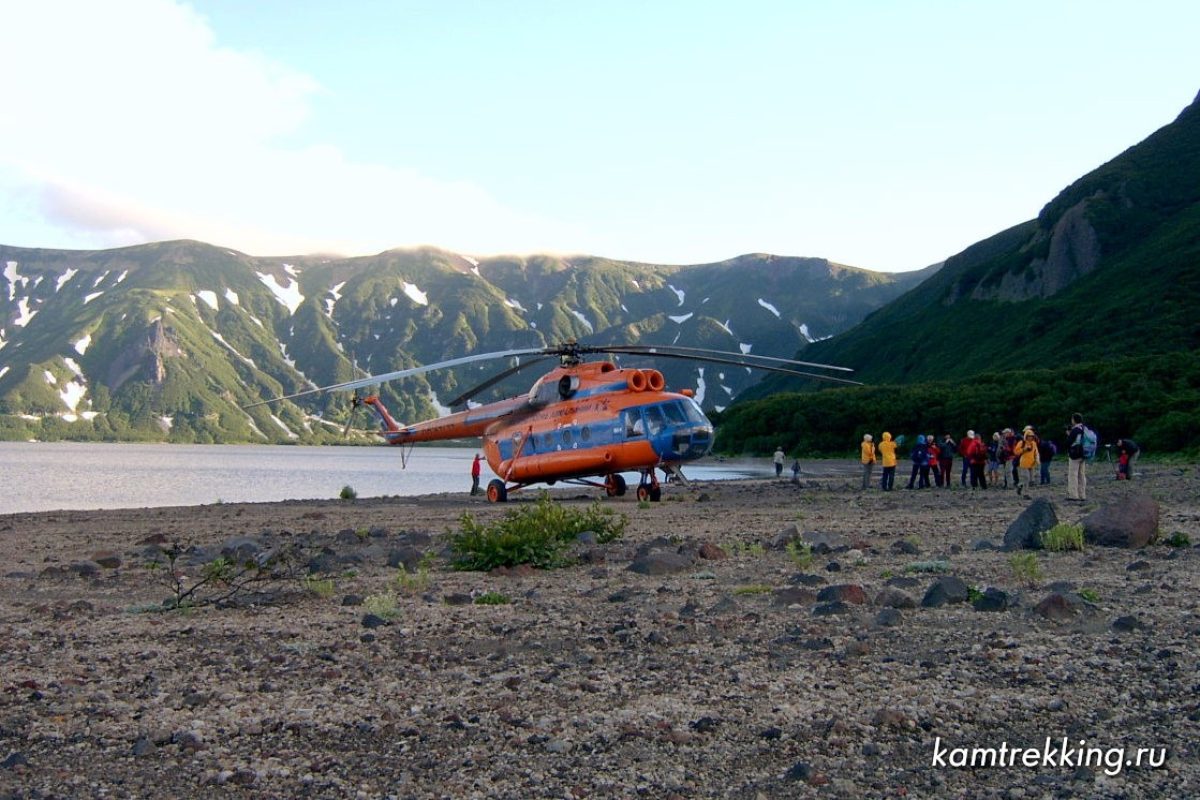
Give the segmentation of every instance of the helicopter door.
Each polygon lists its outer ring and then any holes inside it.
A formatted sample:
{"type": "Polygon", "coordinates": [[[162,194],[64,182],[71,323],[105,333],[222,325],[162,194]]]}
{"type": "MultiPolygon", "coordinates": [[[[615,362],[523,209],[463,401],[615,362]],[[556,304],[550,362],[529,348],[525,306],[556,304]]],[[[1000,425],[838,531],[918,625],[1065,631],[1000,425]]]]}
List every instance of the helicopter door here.
{"type": "Polygon", "coordinates": [[[625,439],[641,438],[645,435],[645,431],[640,408],[627,408],[622,411],[621,416],[623,433],[625,439]]]}

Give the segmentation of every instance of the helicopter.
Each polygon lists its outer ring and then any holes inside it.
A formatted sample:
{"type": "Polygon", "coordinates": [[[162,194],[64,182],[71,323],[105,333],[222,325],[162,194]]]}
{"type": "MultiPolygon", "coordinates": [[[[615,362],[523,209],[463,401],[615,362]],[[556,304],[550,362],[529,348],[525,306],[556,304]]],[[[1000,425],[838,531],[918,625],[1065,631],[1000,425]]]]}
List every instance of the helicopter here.
{"type": "Polygon", "coordinates": [[[254,403],[250,407],[333,391],[354,391],[344,434],[349,432],[356,408],[369,407],[378,418],[378,434],[390,445],[409,447],[401,456],[405,468],[413,445],[417,443],[481,437],[486,461],[497,477],[489,482],[485,495],[490,502],[506,502],[509,494],[536,484],[570,483],[602,488],[609,497],[625,496],[629,487],[621,472],[641,475],[635,494],[640,501],[659,501],[663,492],[655,470],[686,482],[680,465],[706,456],[712,448],[714,428],[690,389],[668,391],[662,373],[655,369],[623,368],[609,360],[586,361],[584,356],[597,354],[671,358],[732,365],[858,385],[858,381],[797,369],[802,367],[851,372],[850,368],[766,356],[677,346],[637,345],[585,345],[572,341],[559,345],[476,354],[339,383],[254,403]],[[471,398],[519,371],[554,357],[560,362],[534,382],[528,393],[456,411],[446,416],[408,425],[397,423],[377,394],[359,395],[362,388],[427,372],[486,361],[529,357],[534,357],[501,372],[449,402],[451,409],[469,404],[471,398]]]}

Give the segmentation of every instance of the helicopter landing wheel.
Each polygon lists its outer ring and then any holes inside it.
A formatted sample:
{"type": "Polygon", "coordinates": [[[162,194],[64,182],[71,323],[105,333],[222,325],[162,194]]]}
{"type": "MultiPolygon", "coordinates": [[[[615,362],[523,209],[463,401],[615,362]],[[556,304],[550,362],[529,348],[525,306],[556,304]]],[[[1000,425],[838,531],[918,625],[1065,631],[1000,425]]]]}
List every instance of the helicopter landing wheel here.
{"type": "Polygon", "coordinates": [[[627,485],[624,477],[615,473],[608,476],[605,481],[605,489],[607,496],[624,496],[627,491],[627,485]]]}
{"type": "Polygon", "coordinates": [[[660,487],[646,484],[638,485],[637,492],[638,501],[660,502],[662,493],[660,487]]]}
{"type": "Polygon", "coordinates": [[[504,482],[498,479],[494,479],[489,482],[487,489],[487,498],[489,502],[496,503],[502,503],[507,501],[507,489],[504,482]]]}

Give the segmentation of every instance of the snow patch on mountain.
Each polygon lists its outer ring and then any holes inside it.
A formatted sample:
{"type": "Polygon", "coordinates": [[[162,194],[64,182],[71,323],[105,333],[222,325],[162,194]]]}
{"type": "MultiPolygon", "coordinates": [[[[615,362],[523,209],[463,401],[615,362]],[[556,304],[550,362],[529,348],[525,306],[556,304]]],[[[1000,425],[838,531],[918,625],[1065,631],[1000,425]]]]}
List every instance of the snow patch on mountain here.
{"type": "Polygon", "coordinates": [[[210,290],[198,290],[194,297],[197,297],[208,305],[214,311],[218,310],[218,301],[216,293],[210,290]]]}
{"type": "Polygon", "coordinates": [[[0,368],[0,379],[10,370],[10,366],[6,365],[0,368]]]}
{"type": "Polygon", "coordinates": [[[240,306],[239,294],[231,289],[227,288],[224,293],[224,296],[228,302],[235,306],[240,306]]]}
{"type": "Polygon", "coordinates": [[[298,278],[301,271],[292,265],[284,263],[283,268],[288,274],[294,278],[298,278]]]}
{"type": "Polygon", "coordinates": [[[727,319],[724,323],[718,323],[719,327],[720,327],[727,333],[731,336],[733,336],[733,332],[730,327],[730,320],[727,319]]]}
{"type": "Polygon", "coordinates": [[[527,310],[522,306],[520,302],[506,297],[503,303],[507,306],[523,313],[527,313],[527,310]]]}
{"type": "Polygon", "coordinates": [[[92,335],[89,333],[72,343],[72,346],[80,356],[85,354],[92,341],[92,335]]]}
{"type": "Polygon", "coordinates": [[[453,413],[452,409],[442,404],[434,391],[430,390],[428,394],[428,400],[434,408],[439,418],[446,417],[453,413]]]}
{"type": "Polygon", "coordinates": [[[255,272],[259,279],[272,293],[279,303],[288,308],[290,314],[294,314],[296,310],[303,302],[305,298],[300,291],[300,286],[293,273],[286,287],[281,285],[274,276],[266,273],[255,272]]]}
{"type": "Polygon", "coordinates": [[[428,301],[427,294],[419,289],[416,285],[404,281],[403,286],[404,293],[415,303],[422,306],[428,306],[428,301]]]}
{"type": "Polygon", "coordinates": [[[696,402],[702,406],[704,401],[706,391],[705,372],[705,367],[698,367],[697,370],[698,375],[697,380],[697,386],[694,398],[696,402]]]}
{"type": "Polygon", "coordinates": [[[94,280],[93,284],[93,288],[98,287],[107,277],[111,271],[107,270],[94,280]]]}
{"type": "Polygon", "coordinates": [[[68,268],[64,273],[57,278],[56,282],[55,291],[57,292],[78,273],[78,269],[68,268]]]}
{"type": "Polygon", "coordinates": [[[326,315],[332,318],[336,302],[342,298],[341,289],[346,285],[346,281],[342,281],[331,288],[328,293],[333,297],[324,299],[326,307],[326,315]]]}
{"type": "Polygon", "coordinates": [[[77,362],[72,357],[63,357],[64,363],[77,379],[84,381],[84,376],[82,370],[77,362]]]}
{"type": "Polygon", "coordinates": [[[678,324],[682,324],[694,316],[694,311],[684,315],[678,316],[670,316],[667,317],[678,324]]]}
{"type": "Polygon", "coordinates": [[[776,307],[762,298],[757,299],[758,304],[772,313],[778,318],[781,318],[781,314],[776,307]]]}
{"type": "Polygon", "coordinates": [[[580,312],[574,309],[568,308],[567,310],[577,318],[585,326],[586,326],[589,332],[593,332],[594,330],[592,323],[580,312]]]}
{"type": "Polygon", "coordinates": [[[45,369],[43,373],[45,382],[50,385],[57,385],[57,378],[49,371],[45,369]]]}
{"type": "Polygon", "coordinates": [[[299,438],[298,434],[294,433],[279,417],[272,413],[270,416],[273,421],[278,426],[284,431],[289,439],[297,439],[299,438]]]}
{"type": "Polygon", "coordinates": [[[158,418],[159,426],[164,433],[168,433],[173,427],[174,423],[174,419],[173,415],[163,415],[158,418]]]}
{"type": "Polygon", "coordinates": [[[25,277],[20,276],[18,272],[18,262],[14,261],[7,261],[3,274],[8,283],[8,298],[11,303],[15,298],[17,282],[21,282],[23,289],[28,283],[29,279],[25,277]]]}
{"type": "Polygon", "coordinates": [[[13,322],[14,326],[25,327],[39,311],[29,308],[29,298],[21,298],[18,302],[18,316],[13,322]]]}
{"type": "Polygon", "coordinates": [[[65,383],[59,395],[63,402],[70,410],[73,414],[77,412],[78,405],[86,393],[86,386],[77,380],[73,380],[65,383]]]}
{"type": "Polygon", "coordinates": [[[86,295],[83,301],[85,305],[89,303],[93,300],[103,295],[105,291],[101,290],[96,292],[90,293],[86,295]]]}
{"type": "Polygon", "coordinates": [[[742,354],[750,354],[753,345],[745,343],[739,343],[739,347],[742,354]]]}
{"type": "Polygon", "coordinates": [[[214,338],[241,360],[248,365],[257,369],[257,367],[254,361],[244,356],[225,340],[223,336],[217,332],[210,329],[210,332],[214,338]]]}
{"type": "Polygon", "coordinates": [[[128,275],[129,270],[124,270],[119,276],[116,281],[117,286],[124,281],[128,275]]]}
{"type": "Polygon", "coordinates": [[[683,305],[685,301],[685,291],[678,289],[671,284],[667,284],[668,288],[677,296],[679,306],[683,305]]]}

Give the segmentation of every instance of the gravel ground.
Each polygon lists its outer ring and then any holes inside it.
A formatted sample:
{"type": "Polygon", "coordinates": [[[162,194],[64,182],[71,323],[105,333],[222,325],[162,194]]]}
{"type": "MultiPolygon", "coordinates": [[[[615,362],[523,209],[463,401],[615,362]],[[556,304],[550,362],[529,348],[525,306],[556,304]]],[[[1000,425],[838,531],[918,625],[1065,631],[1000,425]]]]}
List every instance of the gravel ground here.
{"type": "MultiPolygon", "coordinates": [[[[601,501],[629,518],[625,537],[608,545],[578,544],[576,566],[495,574],[454,572],[438,559],[426,579],[399,584],[388,562],[442,549],[464,510],[490,521],[510,509],[459,496],[0,515],[0,797],[409,798],[1200,797],[1199,550],[1160,543],[1176,531],[1200,542],[1200,469],[1146,465],[1143,481],[1118,483],[1094,468],[1088,503],[1067,504],[1063,484],[1017,491],[860,491],[850,464],[807,465],[801,481],[749,480],[667,486],[663,503],[641,506],[630,496],[601,501]],[[304,544],[333,585],[276,581],[219,606],[163,613],[165,571],[143,568],[156,540],[188,544],[211,556],[224,547],[304,544]],[[1042,576],[1019,580],[999,546],[1009,525],[1037,497],[1047,497],[1065,522],[1144,493],[1159,503],[1161,541],[1140,550],[1094,547],[1078,552],[1036,554],[1042,576]],[[1049,763],[964,767],[959,748],[1002,748],[1051,749],[1049,763]],[[781,546],[795,532],[815,544],[811,564],[781,546]],[[383,625],[365,615],[391,590],[397,613],[383,625]],[[979,606],[991,596],[1004,610],[984,611],[954,596],[956,576],[979,606]],[[939,606],[928,592],[939,578],[951,601],[939,606]],[[512,600],[497,606],[472,602],[488,591],[512,600]],[[1055,591],[1063,602],[1037,607],[1055,591]]],[[[559,502],[584,509],[595,497],[559,489],[559,502]]]]}

